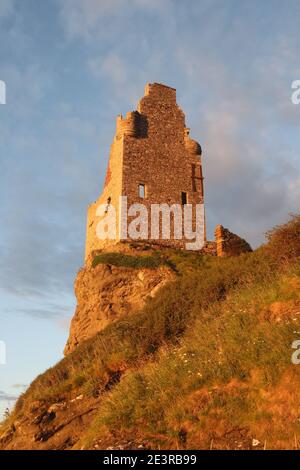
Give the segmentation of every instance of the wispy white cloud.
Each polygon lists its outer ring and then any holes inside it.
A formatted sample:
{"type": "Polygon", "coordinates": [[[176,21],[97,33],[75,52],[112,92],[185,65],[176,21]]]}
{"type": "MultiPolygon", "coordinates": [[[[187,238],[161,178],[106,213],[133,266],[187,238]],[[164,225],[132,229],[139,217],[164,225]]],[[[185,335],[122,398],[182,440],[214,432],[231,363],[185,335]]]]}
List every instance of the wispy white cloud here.
{"type": "Polygon", "coordinates": [[[19,389],[26,389],[27,385],[25,384],[15,383],[17,384],[13,384],[12,387],[12,388],[19,389]]]}
{"type": "MultiPolygon", "coordinates": [[[[161,14],[168,11],[173,5],[172,0],[111,0],[107,1],[91,0],[64,0],[60,2],[61,8],[61,21],[66,33],[70,37],[79,37],[87,40],[92,39],[93,35],[98,36],[102,34],[101,27],[105,22],[114,26],[118,24],[122,31],[129,25],[128,22],[133,18],[136,13],[150,13],[161,14]]],[[[114,32],[121,43],[125,38],[120,35],[120,29],[114,32]]],[[[127,31],[130,35],[130,30],[127,31]]]]}
{"type": "Polygon", "coordinates": [[[13,402],[17,400],[17,397],[3,391],[0,391],[0,401],[9,402],[13,402]]]}
{"type": "Polygon", "coordinates": [[[0,5],[0,19],[8,16],[14,12],[15,2],[14,0],[1,0],[0,5]]]}
{"type": "Polygon", "coordinates": [[[61,4],[61,15],[62,23],[67,34],[71,36],[78,36],[86,39],[89,38],[92,33],[94,33],[100,20],[107,17],[119,15],[126,3],[129,7],[127,0],[119,0],[101,1],[95,0],[64,0],[61,4]]]}
{"type": "Polygon", "coordinates": [[[124,63],[121,59],[117,54],[112,53],[108,55],[103,58],[94,58],[89,60],[89,65],[93,74],[96,78],[100,79],[104,77],[111,79],[115,84],[119,85],[125,82],[128,77],[128,64],[124,63]]]}
{"type": "Polygon", "coordinates": [[[206,187],[206,201],[211,237],[213,224],[222,223],[246,237],[255,245],[262,242],[265,231],[271,226],[284,221],[290,212],[299,212],[299,187],[300,163],[296,149],[300,150],[295,138],[295,123],[300,121],[300,107],[291,105],[289,76],[297,73],[296,57],[293,45],[279,38],[274,39],[274,47],[270,47],[269,54],[258,54],[256,60],[249,64],[250,80],[242,71],[232,68],[219,57],[206,56],[202,48],[189,43],[179,45],[176,52],[178,61],[185,71],[183,94],[183,100],[192,110],[192,134],[199,137],[202,145],[206,187]]]}

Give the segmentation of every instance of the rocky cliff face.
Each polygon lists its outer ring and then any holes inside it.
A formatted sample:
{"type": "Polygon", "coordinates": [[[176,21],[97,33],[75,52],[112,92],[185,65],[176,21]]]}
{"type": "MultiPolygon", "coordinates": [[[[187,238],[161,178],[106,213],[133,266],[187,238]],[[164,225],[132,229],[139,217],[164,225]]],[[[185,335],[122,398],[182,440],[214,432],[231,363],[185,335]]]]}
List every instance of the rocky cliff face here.
{"type": "Polygon", "coordinates": [[[99,404],[99,399],[89,398],[82,395],[78,395],[71,399],[64,400],[50,405],[42,401],[36,401],[32,403],[29,410],[12,424],[2,435],[0,431],[0,450],[18,450],[22,449],[31,450],[62,450],[71,449],[75,446],[81,435],[88,427],[91,423],[99,404]]]}
{"type": "Polygon", "coordinates": [[[153,297],[158,290],[171,278],[173,274],[169,268],[162,266],[156,269],[141,269],[137,270],[124,267],[119,267],[106,264],[100,264],[94,268],[88,265],[80,270],[75,281],[75,292],[77,300],[77,304],[76,311],[71,323],[70,334],[64,352],[68,354],[73,351],[76,346],[85,340],[93,336],[108,325],[124,316],[137,311],[142,308],[148,297],[153,297]]]}
{"type": "MultiPolygon", "coordinates": [[[[102,330],[109,324],[131,313],[136,312],[143,307],[148,297],[153,297],[157,291],[175,275],[168,267],[163,265],[155,269],[132,269],[127,267],[115,266],[111,264],[99,264],[93,268],[92,263],[93,257],[89,257],[85,266],[79,272],[75,281],[75,292],[77,300],[76,311],[71,323],[69,338],[64,351],[66,355],[73,351],[80,343],[102,330]]],[[[246,241],[219,225],[215,230],[216,241],[207,242],[201,254],[224,256],[235,256],[248,251],[252,251],[250,246],[246,241]]],[[[132,256],[141,256],[140,249],[134,249],[127,244],[114,246],[114,251],[132,256]]],[[[155,253],[157,248],[152,247],[155,253]]]]}

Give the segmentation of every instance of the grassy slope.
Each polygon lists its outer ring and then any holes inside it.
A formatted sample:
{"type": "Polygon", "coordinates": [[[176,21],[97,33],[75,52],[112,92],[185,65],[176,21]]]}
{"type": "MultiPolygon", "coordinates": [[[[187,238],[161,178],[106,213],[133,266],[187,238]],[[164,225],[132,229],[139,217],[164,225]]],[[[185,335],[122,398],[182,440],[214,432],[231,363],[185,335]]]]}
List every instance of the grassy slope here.
{"type": "Polygon", "coordinates": [[[162,289],[140,313],[113,324],[83,344],[73,353],[35,380],[18,402],[14,412],[5,426],[28,411],[32,402],[38,400],[54,403],[79,392],[87,396],[104,396],[93,424],[82,437],[79,447],[84,443],[88,448],[98,442],[100,448],[112,439],[134,439],[137,435],[154,448],[240,448],[250,447],[253,437],[268,448],[291,448],[297,445],[300,429],[298,411],[300,404],[300,370],[291,363],[292,341],[300,337],[300,217],[294,217],[290,222],[269,234],[270,243],[255,252],[236,258],[222,259],[164,250],[163,255],[178,272],[176,280],[162,289]]]}

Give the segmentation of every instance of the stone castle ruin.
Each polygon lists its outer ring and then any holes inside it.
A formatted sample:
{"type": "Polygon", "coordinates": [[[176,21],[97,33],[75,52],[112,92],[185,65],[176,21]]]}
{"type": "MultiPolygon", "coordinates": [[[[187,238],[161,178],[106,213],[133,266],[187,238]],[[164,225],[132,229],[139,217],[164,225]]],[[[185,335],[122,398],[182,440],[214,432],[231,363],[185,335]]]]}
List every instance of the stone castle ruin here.
{"type": "MultiPolygon", "coordinates": [[[[86,260],[94,252],[101,250],[121,241],[130,241],[130,237],[121,230],[123,207],[120,203],[120,196],[126,196],[128,207],[138,203],[143,204],[150,212],[153,205],[167,204],[170,208],[174,205],[182,207],[189,205],[192,210],[192,226],[196,228],[196,207],[204,206],[204,180],[202,166],[202,152],[200,144],[190,138],[188,129],[185,124],[185,115],[176,102],[176,89],[161,84],[155,83],[146,85],[144,97],[140,100],[136,111],[128,112],[125,118],[117,116],[116,131],[111,149],[103,191],[98,200],[89,206],[87,221],[86,260]],[[114,239],[101,240],[97,234],[97,225],[101,219],[97,210],[100,205],[105,208],[101,215],[106,215],[112,206],[115,211],[117,225],[114,239]]],[[[216,242],[206,242],[205,218],[202,222],[203,238],[205,242],[203,250],[221,256],[228,254],[236,254],[251,249],[247,243],[221,226],[216,228],[216,242]]],[[[163,237],[160,226],[154,241],[150,226],[142,237],[150,243],[181,248],[185,248],[187,241],[184,236],[180,239],[174,238],[174,213],[169,214],[171,222],[171,230],[169,238],[163,237]]]]}
{"type": "MultiPolygon", "coordinates": [[[[185,125],[185,116],[176,103],[176,93],[175,89],[157,83],[146,86],[145,95],[139,103],[137,111],[127,113],[125,118],[117,117],[116,133],[111,148],[109,161],[103,191],[98,200],[89,206],[87,225],[86,264],[79,272],[75,282],[75,290],[77,301],[76,311],[71,323],[69,338],[65,348],[65,354],[69,354],[81,343],[103,329],[111,323],[141,309],[149,298],[154,297],[159,289],[173,278],[174,273],[168,266],[162,265],[156,269],[129,269],[125,266],[118,266],[102,263],[93,266],[92,260],[99,252],[111,251],[136,253],[154,245],[185,248],[184,239],[164,238],[160,234],[156,240],[141,240],[141,246],[137,246],[130,238],[122,238],[117,231],[116,239],[103,240],[98,237],[96,227],[113,205],[118,215],[124,209],[119,203],[120,196],[127,196],[128,205],[141,202],[148,208],[154,204],[176,204],[182,207],[189,204],[193,207],[204,202],[204,184],[201,158],[202,154],[200,145],[189,137],[189,130],[185,125]],[[100,205],[105,209],[101,217],[97,211],[100,205]]],[[[215,233],[216,241],[206,241],[201,251],[216,256],[233,256],[252,249],[243,239],[218,224],[215,233]]],[[[205,219],[203,229],[205,236],[205,219]]],[[[145,238],[152,234],[146,233],[145,238]]]]}

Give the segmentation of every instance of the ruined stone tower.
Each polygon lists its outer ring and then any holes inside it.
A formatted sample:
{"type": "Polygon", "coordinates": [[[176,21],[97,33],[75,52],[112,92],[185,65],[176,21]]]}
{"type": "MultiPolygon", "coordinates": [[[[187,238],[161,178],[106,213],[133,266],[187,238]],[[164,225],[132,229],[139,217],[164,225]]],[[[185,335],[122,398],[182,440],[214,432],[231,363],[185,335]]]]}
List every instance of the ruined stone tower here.
{"type": "MultiPolygon", "coordinates": [[[[146,85],[144,97],[140,101],[136,111],[128,112],[125,118],[121,116],[117,117],[115,137],[111,146],[110,155],[103,191],[98,200],[89,206],[88,212],[87,225],[86,258],[94,251],[101,249],[109,242],[101,240],[97,237],[96,226],[99,219],[96,212],[100,204],[112,205],[116,210],[116,216],[119,221],[121,208],[119,202],[119,196],[127,196],[128,206],[137,203],[141,203],[150,208],[151,204],[174,204],[189,205],[203,204],[204,199],[203,180],[200,145],[189,137],[189,130],[185,125],[185,115],[176,103],[176,89],[161,84],[155,83],[146,85]]],[[[184,239],[176,240],[171,239],[158,239],[156,243],[172,246],[183,247],[184,239]]],[[[116,243],[122,239],[118,227],[116,235],[116,243]]],[[[150,232],[147,240],[151,239],[150,232]]]]}

